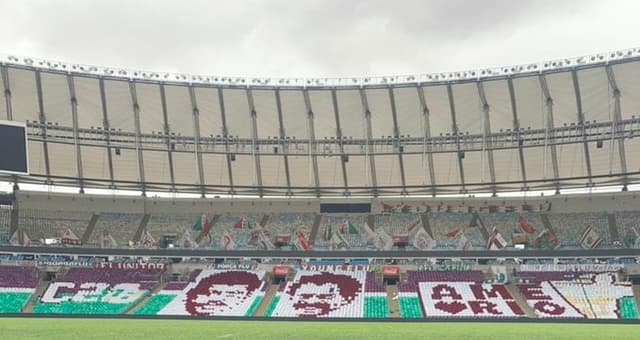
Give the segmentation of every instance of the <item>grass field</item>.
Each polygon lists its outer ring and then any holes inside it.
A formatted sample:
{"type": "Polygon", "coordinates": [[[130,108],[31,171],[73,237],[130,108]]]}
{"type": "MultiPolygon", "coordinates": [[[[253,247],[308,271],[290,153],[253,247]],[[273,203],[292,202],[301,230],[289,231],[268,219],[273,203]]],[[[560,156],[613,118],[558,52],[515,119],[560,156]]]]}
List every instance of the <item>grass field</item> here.
{"type": "Polygon", "coordinates": [[[403,323],[279,322],[235,321],[174,320],[53,319],[33,319],[8,318],[0,320],[0,340],[39,339],[55,340],[62,339],[144,339],[148,340],[179,339],[381,339],[640,339],[640,326],[636,325],[553,324],[509,323],[403,323]]]}

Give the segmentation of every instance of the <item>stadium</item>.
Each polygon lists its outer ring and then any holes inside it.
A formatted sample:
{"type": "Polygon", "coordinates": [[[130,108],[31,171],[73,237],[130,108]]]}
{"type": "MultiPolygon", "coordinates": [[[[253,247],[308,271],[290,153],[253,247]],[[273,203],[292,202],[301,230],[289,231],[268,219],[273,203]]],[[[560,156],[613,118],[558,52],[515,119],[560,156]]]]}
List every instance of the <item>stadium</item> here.
{"type": "Polygon", "coordinates": [[[53,339],[135,337],[172,338],[378,338],[431,336],[445,338],[579,338],[640,336],[640,202],[640,49],[634,48],[579,57],[492,68],[402,76],[331,78],[222,77],[87,65],[11,55],[0,56],[0,179],[13,189],[0,195],[0,329],[7,339],[46,336],[53,339]]]}

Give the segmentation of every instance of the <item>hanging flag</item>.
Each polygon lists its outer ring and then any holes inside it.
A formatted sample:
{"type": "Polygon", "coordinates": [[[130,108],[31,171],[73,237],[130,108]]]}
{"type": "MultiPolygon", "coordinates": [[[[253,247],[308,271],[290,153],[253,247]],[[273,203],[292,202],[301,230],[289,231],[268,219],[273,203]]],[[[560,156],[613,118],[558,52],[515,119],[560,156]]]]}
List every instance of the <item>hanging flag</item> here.
{"type": "Polygon", "coordinates": [[[305,234],[300,228],[297,232],[297,245],[298,249],[300,249],[304,251],[308,251],[312,250],[312,246],[311,245],[308,241],[305,234]]]}
{"type": "Polygon", "coordinates": [[[425,228],[420,228],[415,234],[413,238],[413,242],[412,243],[415,248],[421,250],[430,250],[436,247],[436,241],[423,229],[425,228]]]}
{"type": "Polygon", "coordinates": [[[377,232],[375,233],[374,246],[379,250],[391,250],[393,246],[393,241],[392,237],[387,234],[384,230],[383,228],[379,228],[377,232]]]}
{"type": "Polygon", "coordinates": [[[247,221],[245,217],[240,217],[234,225],[234,228],[237,229],[244,229],[246,226],[247,228],[247,221]]]}
{"type": "Polygon", "coordinates": [[[193,225],[192,224],[192,229],[196,231],[202,231],[204,226],[205,226],[209,223],[207,217],[204,213],[201,217],[197,218],[193,225]]]}
{"type": "Polygon", "coordinates": [[[372,230],[366,222],[365,222],[362,228],[362,230],[365,232],[361,233],[361,238],[367,242],[372,242],[374,241],[376,237],[376,233],[372,230]]]}
{"type": "Polygon", "coordinates": [[[471,249],[472,246],[470,241],[466,238],[464,234],[463,233],[460,237],[459,241],[458,239],[457,249],[460,250],[466,251],[471,249]]]}
{"type": "Polygon", "coordinates": [[[492,232],[492,233],[487,241],[487,249],[490,250],[498,250],[502,249],[506,246],[507,242],[506,241],[496,227],[493,227],[492,232]]]}
{"type": "Polygon", "coordinates": [[[325,229],[323,235],[323,240],[326,241],[330,241],[332,238],[332,227],[331,225],[327,225],[325,229]]]}
{"type": "Polygon", "coordinates": [[[409,227],[408,229],[408,233],[411,234],[414,232],[416,232],[420,229],[423,229],[424,231],[424,228],[422,228],[421,220],[422,219],[418,217],[409,227]]]}
{"type": "Polygon", "coordinates": [[[14,233],[9,240],[9,243],[14,246],[29,246],[31,242],[30,239],[25,232],[21,229],[17,229],[14,233]]]}
{"type": "Polygon", "coordinates": [[[148,230],[145,229],[143,236],[141,240],[141,245],[146,248],[153,249],[158,248],[159,246],[158,242],[155,240],[148,230]]]}
{"type": "Polygon", "coordinates": [[[518,223],[521,229],[526,233],[530,234],[535,233],[536,230],[535,229],[532,224],[530,224],[524,216],[520,216],[518,219],[518,223]]]}
{"type": "Polygon", "coordinates": [[[108,230],[104,230],[101,239],[101,247],[104,248],[117,248],[117,243],[108,230]]]}
{"type": "Polygon", "coordinates": [[[352,235],[356,235],[359,234],[359,230],[358,229],[355,225],[350,222],[348,222],[348,233],[352,235]]]}
{"type": "Polygon", "coordinates": [[[546,229],[541,232],[536,237],[533,243],[537,247],[543,249],[552,249],[556,248],[559,244],[557,236],[547,229],[546,229]]]}
{"type": "Polygon", "coordinates": [[[231,235],[226,231],[225,231],[222,236],[220,242],[222,249],[227,250],[231,250],[235,249],[236,245],[231,235]]]}
{"type": "Polygon", "coordinates": [[[632,227],[628,229],[623,239],[623,242],[626,248],[640,248],[640,234],[637,230],[636,227],[632,227]]]}
{"type": "Polygon", "coordinates": [[[600,236],[591,226],[587,226],[581,235],[579,242],[582,248],[587,249],[592,249],[597,247],[603,242],[600,236]]]}
{"type": "Polygon", "coordinates": [[[61,238],[61,242],[62,244],[75,245],[80,245],[81,241],[75,234],[71,229],[69,226],[63,226],[63,230],[61,238]]]}
{"type": "Polygon", "coordinates": [[[199,246],[198,245],[194,240],[189,229],[185,229],[183,233],[177,243],[178,246],[184,248],[196,248],[199,246]]]}
{"type": "Polygon", "coordinates": [[[463,230],[459,229],[455,229],[451,231],[450,231],[446,234],[448,238],[449,237],[452,238],[458,236],[461,232],[463,230]]]}
{"type": "Polygon", "coordinates": [[[342,249],[340,250],[349,249],[350,245],[342,235],[338,233],[334,233],[332,236],[331,241],[332,245],[337,249],[342,249]]]}

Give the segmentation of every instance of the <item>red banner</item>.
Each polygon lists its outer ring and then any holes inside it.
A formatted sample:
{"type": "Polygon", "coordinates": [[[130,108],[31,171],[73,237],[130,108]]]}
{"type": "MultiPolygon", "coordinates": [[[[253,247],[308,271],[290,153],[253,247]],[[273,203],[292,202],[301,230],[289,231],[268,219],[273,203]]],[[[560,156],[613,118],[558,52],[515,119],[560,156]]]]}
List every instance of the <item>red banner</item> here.
{"type": "Polygon", "coordinates": [[[409,243],[409,239],[408,235],[395,235],[392,237],[394,245],[399,246],[397,245],[403,246],[401,245],[406,245],[409,243]]]}
{"type": "Polygon", "coordinates": [[[289,235],[277,235],[279,236],[275,236],[275,241],[274,243],[279,246],[285,245],[289,244],[291,240],[291,236],[289,235]]]}
{"type": "Polygon", "coordinates": [[[281,278],[285,278],[288,274],[290,269],[291,268],[287,266],[283,266],[277,265],[279,266],[275,266],[273,270],[274,277],[281,278]]]}
{"type": "Polygon", "coordinates": [[[382,270],[384,279],[385,278],[393,278],[398,279],[400,276],[400,268],[397,266],[383,266],[382,270]]]}

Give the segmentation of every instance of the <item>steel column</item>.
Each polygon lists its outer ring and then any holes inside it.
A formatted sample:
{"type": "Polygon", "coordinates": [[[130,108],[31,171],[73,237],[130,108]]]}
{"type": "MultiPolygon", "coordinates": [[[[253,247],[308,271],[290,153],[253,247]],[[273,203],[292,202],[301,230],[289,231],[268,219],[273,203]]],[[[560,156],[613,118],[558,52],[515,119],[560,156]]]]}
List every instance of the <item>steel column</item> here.
{"type": "Polygon", "coordinates": [[[286,133],[285,133],[283,113],[282,112],[282,106],[281,102],[280,91],[278,87],[275,91],[275,97],[279,123],[279,129],[280,145],[282,148],[283,153],[285,170],[287,188],[287,196],[293,195],[291,188],[290,172],[288,158],[288,145],[285,141],[286,133]]]}
{"type": "Polygon", "coordinates": [[[6,65],[0,65],[0,76],[2,79],[4,90],[5,103],[6,111],[6,119],[10,121],[13,120],[12,108],[11,97],[10,82],[8,73],[8,69],[6,65]]]}
{"type": "Polygon", "coordinates": [[[226,121],[226,111],[225,109],[223,92],[221,88],[217,86],[219,104],[220,108],[222,127],[223,138],[224,142],[226,159],[228,172],[229,186],[230,187],[229,194],[234,195],[235,191],[233,177],[233,172],[231,162],[233,161],[231,156],[229,142],[229,138],[230,138],[226,121]]]}
{"type": "Polygon", "coordinates": [[[305,106],[307,113],[309,146],[310,144],[309,153],[311,158],[314,175],[314,181],[315,187],[316,197],[320,197],[320,186],[318,165],[317,158],[317,145],[315,133],[315,116],[311,104],[308,91],[305,87],[303,90],[303,94],[305,106]]]}
{"type": "Polygon", "coordinates": [[[195,145],[194,150],[197,166],[197,171],[200,187],[201,198],[205,198],[206,196],[205,184],[202,157],[200,139],[201,135],[199,119],[199,111],[197,103],[197,99],[195,91],[192,85],[188,85],[190,101],[192,106],[192,114],[194,129],[194,133],[195,145]]]}
{"type": "Polygon", "coordinates": [[[344,142],[340,122],[340,115],[338,106],[336,89],[334,87],[331,91],[332,97],[332,101],[334,113],[336,124],[336,137],[338,140],[341,157],[342,172],[343,176],[344,188],[344,195],[349,196],[350,194],[346,166],[345,161],[347,156],[344,151],[344,142]]]}
{"type": "MultiPolygon", "coordinates": [[[[613,91],[614,101],[614,111],[612,123],[613,128],[612,137],[612,144],[615,140],[615,137],[620,130],[619,123],[622,119],[621,112],[621,92],[617,84],[614,72],[611,65],[607,65],[605,69],[608,77],[609,84],[613,91]]],[[[617,140],[618,144],[618,150],[620,162],[621,172],[627,174],[626,155],[624,137],[617,140]]],[[[625,175],[623,179],[623,190],[626,191],[628,186],[628,176],[625,175]]],[[[610,166],[610,173],[611,171],[611,164],[610,166]]]]}
{"type": "Polygon", "coordinates": [[[140,113],[140,109],[137,98],[136,86],[134,81],[129,80],[129,86],[132,103],[134,119],[135,137],[136,148],[137,156],[137,160],[139,172],[139,179],[141,187],[142,195],[146,197],[146,184],[144,168],[144,162],[142,148],[141,132],[140,113]]]}
{"type": "Polygon", "coordinates": [[[587,137],[585,133],[585,122],[584,113],[582,107],[582,103],[578,77],[577,72],[574,68],[571,72],[574,90],[576,99],[578,124],[581,128],[583,135],[583,141],[584,153],[585,161],[587,169],[587,174],[589,178],[588,182],[588,186],[593,186],[591,162],[588,142],[587,141],[587,137]]]}
{"type": "Polygon", "coordinates": [[[170,179],[171,183],[171,189],[173,192],[177,192],[175,185],[175,177],[172,146],[171,135],[170,127],[168,117],[168,111],[166,102],[166,98],[165,87],[164,83],[160,83],[159,85],[161,105],[163,118],[163,131],[167,148],[167,153],[169,165],[170,179]]]}
{"type": "Polygon", "coordinates": [[[416,88],[418,96],[422,110],[423,122],[423,146],[424,144],[423,153],[423,158],[426,157],[428,164],[428,170],[431,186],[431,192],[432,196],[436,196],[436,183],[435,172],[433,162],[432,146],[431,142],[427,143],[427,139],[431,139],[430,122],[430,113],[424,93],[422,86],[419,83],[416,88]]]}
{"type": "Polygon", "coordinates": [[[246,91],[248,103],[250,116],[252,139],[252,153],[255,165],[255,174],[257,182],[259,196],[262,197],[264,196],[264,191],[263,187],[261,170],[260,157],[259,153],[256,152],[258,147],[257,144],[258,135],[257,122],[257,112],[256,112],[253,98],[253,94],[251,88],[247,86],[246,91]]]}
{"type": "Polygon", "coordinates": [[[110,188],[114,189],[115,187],[113,164],[111,145],[111,132],[110,125],[108,117],[108,112],[106,100],[106,95],[104,83],[104,80],[101,76],[99,79],[99,85],[101,104],[103,120],[103,129],[106,142],[108,161],[110,181],[110,188]]]}
{"type": "Polygon", "coordinates": [[[79,146],[78,117],[77,106],[78,106],[74,80],[73,76],[67,73],[67,80],[69,91],[72,116],[74,146],[75,150],[76,161],[77,171],[79,190],[80,193],[84,193],[84,188],[82,159],[80,145],[79,146]]]}
{"type": "MultiPolygon", "coordinates": [[[[508,88],[512,113],[513,122],[513,130],[518,132],[518,150],[522,181],[526,183],[527,177],[525,164],[525,160],[523,148],[523,143],[520,142],[521,136],[520,138],[521,133],[516,102],[515,96],[515,92],[513,84],[513,78],[509,77],[507,80],[507,84],[508,88]]],[[[523,190],[526,191],[528,190],[528,185],[524,184],[523,190]]]]}
{"type": "Polygon", "coordinates": [[[38,107],[39,112],[38,113],[39,120],[43,136],[43,149],[45,164],[45,171],[47,179],[47,184],[51,184],[50,171],[50,164],[48,148],[47,139],[47,127],[46,116],[44,112],[43,94],[42,90],[41,75],[40,71],[36,69],[35,74],[37,95],[38,107]]]}
{"type": "Polygon", "coordinates": [[[400,194],[407,195],[406,184],[406,180],[404,167],[403,160],[403,156],[401,150],[400,136],[399,125],[397,115],[397,110],[393,88],[390,86],[388,89],[391,111],[393,120],[394,127],[394,142],[395,146],[398,151],[398,158],[399,162],[401,179],[401,183],[403,188],[400,194]]]}
{"type": "MultiPolygon", "coordinates": [[[[554,120],[553,107],[553,99],[550,94],[545,75],[540,74],[539,77],[540,85],[545,99],[545,103],[547,111],[545,116],[546,124],[546,141],[553,137],[554,120]]],[[[554,181],[556,189],[556,194],[560,193],[558,160],[557,157],[557,152],[555,143],[549,144],[549,147],[551,152],[553,173],[554,177],[554,181]]]]}
{"type": "Polygon", "coordinates": [[[365,90],[361,87],[359,91],[360,95],[361,103],[364,115],[367,137],[367,155],[369,158],[371,176],[372,192],[373,196],[376,197],[378,196],[378,191],[376,171],[374,153],[372,131],[371,118],[371,114],[368,103],[367,96],[365,90]]]}
{"type": "MultiPolygon", "coordinates": [[[[478,82],[477,85],[478,93],[482,104],[483,118],[484,122],[483,131],[483,144],[486,145],[487,143],[487,136],[491,134],[490,113],[490,106],[487,101],[485,92],[483,82],[478,82]]],[[[497,194],[495,168],[494,163],[493,150],[489,149],[487,151],[489,170],[491,183],[492,193],[494,197],[497,194]]]]}
{"type": "Polygon", "coordinates": [[[455,106],[455,102],[451,84],[448,84],[447,87],[448,98],[450,107],[450,112],[452,120],[452,133],[456,141],[457,149],[457,157],[459,168],[460,182],[462,187],[461,190],[464,193],[466,189],[465,188],[464,170],[461,152],[460,143],[460,138],[457,123],[455,106]]]}

